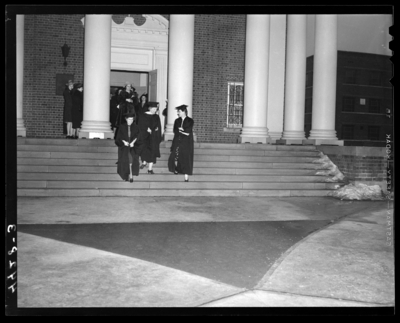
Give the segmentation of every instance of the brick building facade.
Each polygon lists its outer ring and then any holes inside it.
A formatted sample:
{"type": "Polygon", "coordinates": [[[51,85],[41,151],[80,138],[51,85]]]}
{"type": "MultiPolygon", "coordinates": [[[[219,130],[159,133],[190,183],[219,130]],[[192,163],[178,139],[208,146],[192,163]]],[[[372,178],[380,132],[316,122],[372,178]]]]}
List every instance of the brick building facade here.
{"type": "MultiPolygon", "coordinates": [[[[28,137],[64,138],[62,117],[64,100],[62,95],[56,95],[56,74],[72,74],[74,82],[83,82],[84,42],[84,29],[81,20],[85,15],[26,15],[25,20],[24,107],[23,111],[28,137]],[[66,41],[71,48],[67,62],[67,66],[63,66],[63,59],[60,48],[66,41]]],[[[246,15],[195,15],[195,40],[193,102],[193,117],[195,121],[195,131],[198,141],[205,142],[228,142],[236,143],[239,133],[226,131],[227,107],[227,85],[229,81],[244,82],[245,27],[246,15]]],[[[126,16],[120,15],[114,15],[112,20],[116,23],[121,23],[126,16]]],[[[141,25],[143,19],[140,15],[134,15],[136,24],[141,25]]],[[[170,15],[163,15],[167,20],[170,15]]]]}
{"type": "MultiPolygon", "coordinates": [[[[390,83],[392,76],[392,64],[389,56],[354,52],[338,51],[337,76],[336,99],[336,115],[335,126],[338,138],[345,141],[345,146],[379,146],[384,147],[386,144],[386,135],[391,134],[393,123],[392,119],[387,116],[388,109],[392,109],[392,87],[390,83]]],[[[307,74],[306,93],[305,116],[305,131],[307,137],[311,128],[312,116],[312,99],[313,83],[312,79],[313,71],[313,56],[307,57],[307,74]]]]}

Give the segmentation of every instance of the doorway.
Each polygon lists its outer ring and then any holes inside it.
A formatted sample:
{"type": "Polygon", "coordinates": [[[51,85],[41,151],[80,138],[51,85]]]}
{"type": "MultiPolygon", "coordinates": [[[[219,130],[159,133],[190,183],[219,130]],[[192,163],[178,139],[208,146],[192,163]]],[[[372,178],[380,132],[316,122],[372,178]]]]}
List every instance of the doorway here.
{"type": "Polygon", "coordinates": [[[143,94],[148,92],[148,82],[149,78],[148,76],[148,72],[124,71],[122,70],[111,70],[110,94],[114,94],[116,89],[124,88],[126,82],[130,82],[135,89],[139,98],[143,94]]]}

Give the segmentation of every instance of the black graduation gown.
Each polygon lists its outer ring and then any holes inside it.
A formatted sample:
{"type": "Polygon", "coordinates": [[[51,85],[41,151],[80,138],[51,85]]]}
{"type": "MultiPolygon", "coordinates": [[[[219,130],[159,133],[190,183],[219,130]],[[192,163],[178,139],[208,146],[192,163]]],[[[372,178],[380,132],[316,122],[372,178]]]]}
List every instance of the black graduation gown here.
{"type": "Polygon", "coordinates": [[[136,119],[136,124],[138,124],[141,115],[148,111],[149,105],[147,101],[143,106],[141,103],[139,103],[135,105],[136,119]]]}
{"type": "Polygon", "coordinates": [[[127,92],[126,90],[122,90],[119,95],[118,97],[118,101],[119,107],[117,116],[115,124],[115,127],[119,127],[119,125],[124,124],[126,124],[125,116],[124,115],[135,110],[135,108],[134,104],[126,101],[126,99],[127,99],[131,98],[133,93],[131,92],[127,92]]]}
{"type": "Polygon", "coordinates": [[[142,162],[146,161],[148,163],[156,163],[156,158],[160,158],[160,150],[159,146],[161,141],[161,123],[158,114],[153,114],[155,115],[144,113],[141,117],[139,123],[140,131],[145,131],[146,124],[151,130],[151,134],[147,138],[145,142],[146,146],[143,149],[141,155],[142,162]]]}
{"type": "Polygon", "coordinates": [[[81,124],[83,120],[83,93],[76,89],[72,91],[72,128],[77,129],[77,128],[81,128],[81,124]]]}
{"type": "Polygon", "coordinates": [[[66,122],[72,122],[72,97],[71,92],[68,86],[66,86],[63,92],[64,102],[63,121],[66,122]]]}
{"type": "Polygon", "coordinates": [[[193,133],[193,129],[194,121],[191,117],[186,117],[183,122],[183,126],[182,123],[182,118],[178,117],[175,121],[173,130],[174,132],[174,136],[171,148],[171,153],[168,160],[168,167],[170,172],[175,172],[175,164],[176,152],[178,146],[179,148],[179,152],[178,156],[177,169],[178,173],[192,175],[193,171],[194,144],[193,133]],[[181,124],[185,133],[189,133],[189,135],[185,135],[180,133],[178,128],[181,127],[181,124]]]}
{"type": "Polygon", "coordinates": [[[132,165],[132,174],[137,176],[139,173],[139,161],[138,156],[135,151],[136,141],[133,148],[125,146],[122,140],[128,141],[130,144],[139,134],[139,130],[136,124],[134,122],[130,127],[131,132],[130,134],[130,138],[128,138],[128,125],[124,124],[120,126],[117,135],[116,133],[115,143],[118,147],[118,160],[117,173],[125,180],[129,179],[130,172],[129,167],[129,154],[131,154],[133,160],[132,165]]]}

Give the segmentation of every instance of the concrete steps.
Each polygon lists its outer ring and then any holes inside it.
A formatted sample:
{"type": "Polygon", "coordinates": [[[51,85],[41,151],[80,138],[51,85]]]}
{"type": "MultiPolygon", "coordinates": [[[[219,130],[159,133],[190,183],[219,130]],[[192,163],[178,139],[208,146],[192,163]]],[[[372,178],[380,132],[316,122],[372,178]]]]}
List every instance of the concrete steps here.
{"type": "Polygon", "coordinates": [[[147,174],[147,168],[141,170],[139,176],[134,177],[134,183],[124,182],[116,172],[117,148],[112,140],[87,140],[17,138],[17,196],[325,196],[328,192],[337,188],[343,184],[329,182],[329,176],[315,175],[320,165],[312,162],[319,158],[319,153],[314,146],[281,146],[275,145],[195,143],[194,174],[188,183],[183,181],[183,175],[175,175],[169,172],[167,166],[171,142],[162,142],[160,146],[161,157],[153,167],[154,175],[147,174]]]}

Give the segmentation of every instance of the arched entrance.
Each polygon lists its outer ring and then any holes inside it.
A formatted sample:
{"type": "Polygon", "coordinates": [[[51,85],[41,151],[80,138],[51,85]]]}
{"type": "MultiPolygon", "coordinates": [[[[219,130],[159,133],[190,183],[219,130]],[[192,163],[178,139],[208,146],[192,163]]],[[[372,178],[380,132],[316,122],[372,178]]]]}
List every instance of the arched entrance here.
{"type": "MultiPolygon", "coordinates": [[[[139,73],[148,73],[148,78],[142,78],[143,82],[147,82],[147,88],[149,92],[149,101],[156,101],[160,103],[160,110],[159,110],[162,127],[163,130],[166,121],[162,115],[162,111],[166,108],[167,92],[168,45],[169,21],[160,15],[142,15],[147,21],[140,26],[136,25],[133,18],[128,15],[120,25],[112,21],[111,50],[111,70],[115,70],[139,73]]],[[[145,84],[134,84],[134,86],[142,86],[145,84]]]]}

